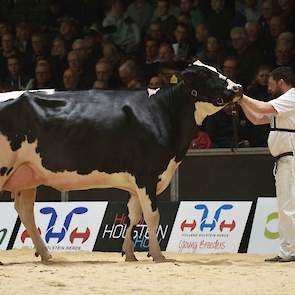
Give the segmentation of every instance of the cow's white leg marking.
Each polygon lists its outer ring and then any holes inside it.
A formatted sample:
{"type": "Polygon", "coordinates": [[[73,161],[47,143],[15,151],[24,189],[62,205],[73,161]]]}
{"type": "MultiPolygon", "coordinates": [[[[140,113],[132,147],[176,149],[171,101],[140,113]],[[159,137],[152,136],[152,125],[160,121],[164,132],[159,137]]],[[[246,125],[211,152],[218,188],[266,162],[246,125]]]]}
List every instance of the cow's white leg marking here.
{"type": "Polygon", "coordinates": [[[135,194],[130,194],[130,198],[128,202],[128,209],[129,213],[128,215],[130,222],[130,223],[126,231],[125,238],[122,247],[122,254],[126,255],[125,261],[137,261],[137,260],[134,254],[134,244],[132,238],[133,230],[132,232],[133,226],[135,226],[140,220],[142,215],[142,211],[138,197],[139,196],[133,195],[135,194]]]}
{"type": "Polygon", "coordinates": [[[150,199],[146,192],[145,188],[138,190],[138,195],[143,212],[144,217],[145,221],[147,224],[149,232],[149,255],[152,256],[153,260],[156,262],[162,262],[166,259],[165,258],[161,252],[159,244],[157,238],[157,230],[160,218],[160,214],[157,208],[154,212],[152,209],[152,204],[150,199]]]}
{"type": "Polygon", "coordinates": [[[40,254],[42,262],[46,262],[52,258],[52,257],[44,243],[38,231],[37,227],[35,223],[34,212],[34,204],[36,196],[36,189],[35,188],[31,189],[22,191],[18,194],[16,194],[15,199],[15,207],[19,215],[22,222],[26,228],[33,242],[36,249],[36,254],[37,258],[40,254]]]}

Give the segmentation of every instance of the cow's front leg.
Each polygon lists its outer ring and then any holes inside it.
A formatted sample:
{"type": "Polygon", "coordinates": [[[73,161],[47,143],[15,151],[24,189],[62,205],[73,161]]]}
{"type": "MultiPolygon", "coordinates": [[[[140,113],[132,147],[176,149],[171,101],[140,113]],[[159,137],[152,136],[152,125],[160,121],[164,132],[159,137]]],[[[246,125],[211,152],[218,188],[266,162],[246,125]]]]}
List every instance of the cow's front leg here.
{"type": "Polygon", "coordinates": [[[146,189],[139,189],[139,197],[140,203],[142,208],[145,221],[147,224],[149,232],[149,256],[153,256],[152,257],[155,262],[161,262],[165,261],[165,257],[164,256],[161,252],[159,244],[157,238],[157,230],[160,219],[160,216],[158,208],[156,208],[156,195],[155,193],[152,197],[148,195],[147,196],[146,189]],[[151,200],[153,200],[154,204],[153,205],[151,200]]]}
{"type": "Polygon", "coordinates": [[[42,262],[46,262],[52,258],[52,257],[44,243],[42,239],[35,223],[34,212],[34,204],[36,196],[36,188],[28,190],[22,191],[15,197],[15,207],[18,213],[21,220],[29,234],[32,240],[36,250],[35,256],[38,257],[40,254],[42,262]]]}
{"type": "Polygon", "coordinates": [[[125,261],[137,261],[137,260],[134,254],[134,245],[132,237],[133,233],[133,227],[139,222],[142,215],[142,211],[139,200],[137,196],[133,194],[130,194],[130,198],[128,202],[128,211],[129,223],[128,227],[126,231],[124,242],[122,246],[122,255],[126,255],[125,261]]]}

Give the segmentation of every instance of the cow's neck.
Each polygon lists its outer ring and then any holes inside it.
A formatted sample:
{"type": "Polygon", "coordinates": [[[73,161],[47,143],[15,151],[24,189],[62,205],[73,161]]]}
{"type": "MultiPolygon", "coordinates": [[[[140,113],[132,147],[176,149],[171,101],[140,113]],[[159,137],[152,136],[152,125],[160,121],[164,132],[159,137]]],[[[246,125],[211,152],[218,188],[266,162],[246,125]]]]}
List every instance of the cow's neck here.
{"type": "Polygon", "coordinates": [[[168,89],[165,95],[159,95],[157,100],[161,107],[161,108],[165,108],[165,112],[169,113],[169,119],[171,128],[172,140],[173,149],[176,154],[175,160],[177,162],[181,161],[184,157],[193,138],[196,132],[196,123],[194,117],[195,108],[194,101],[185,88],[184,82],[181,82],[176,85],[168,89]]]}

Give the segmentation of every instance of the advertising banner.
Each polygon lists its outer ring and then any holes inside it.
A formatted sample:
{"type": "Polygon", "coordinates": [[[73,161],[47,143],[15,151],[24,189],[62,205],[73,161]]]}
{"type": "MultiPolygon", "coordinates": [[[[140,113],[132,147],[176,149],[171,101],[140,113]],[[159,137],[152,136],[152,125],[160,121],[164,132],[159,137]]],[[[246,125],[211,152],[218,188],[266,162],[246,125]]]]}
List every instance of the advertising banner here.
{"type": "Polygon", "coordinates": [[[210,202],[198,201],[181,202],[179,208],[167,247],[167,251],[172,251],[181,253],[211,253],[226,252],[237,253],[249,214],[252,202],[226,202],[214,201],[210,202]]]}
{"type": "Polygon", "coordinates": [[[12,202],[0,202],[0,250],[6,250],[12,233],[17,219],[17,213],[15,209],[14,208],[14,203],[12,202]]]}
{"type": "Polygon", "coordinates": [[[278,215],[277,202],[276,198],[269,198],[261,197],[263,198],[258,198],[257,203],[255,214],[252,226],[251,236],[250,237],[248,249],[248,253],[277,253],[279,249],[279,244],[278,221],[278,215]]]}
{"type": "MultiPolygon", "coordinates": [[[[35,217],[37,226],[42,238],[49,250],[54,251],[72,251],[85,250],[92,251],[96,240],[97,236],[105,211],[108,202],[68,202],[64,203],[56,202],[41,202],[39,203],[35,203],[35,217]]],[[[25,227],[21,224],[14,244],[14,248],[28,247],[32,248],[33,244],[25,227]]]]}
{"type": "MultiPolygon", "coordinates": [[[[94,249],[96,251],[107,251],[120,252],[129,221],[128,216],[127,204],[120,202],[109,202],[98,236],[94,249]]],[[[158,204],[161,217],[157,232],[157,235],[161,250],[165,251],[179,204],[179,203],[162,202],[158,204]]],[[[133,239],[135,247],[135,251],[148,251],[148,245],[149,239],[147,226],[142,217],[138,224],[134,227],[133,234],[133,239]]]]}

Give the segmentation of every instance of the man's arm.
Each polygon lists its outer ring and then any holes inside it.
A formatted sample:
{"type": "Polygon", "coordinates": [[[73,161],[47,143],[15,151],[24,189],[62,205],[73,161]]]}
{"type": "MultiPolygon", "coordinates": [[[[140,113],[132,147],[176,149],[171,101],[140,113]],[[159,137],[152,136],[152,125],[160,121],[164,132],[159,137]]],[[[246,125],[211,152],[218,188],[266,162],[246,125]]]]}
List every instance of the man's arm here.
{"type": "Polygon", "coordinates": [[[239,104],[242,108],[246,116],[253,124],[258,125],[270,123],[270,115],[275,114],[276,114],[276,111],[274,107],[269,102],[265,102],[257,100],[256,100],[245,95],[243,95],[243,97],[239,100],[239,104]]]}

